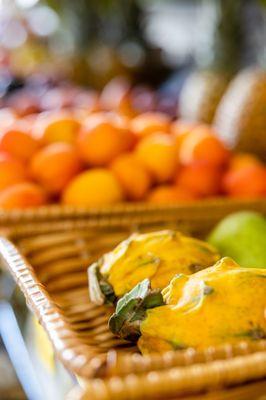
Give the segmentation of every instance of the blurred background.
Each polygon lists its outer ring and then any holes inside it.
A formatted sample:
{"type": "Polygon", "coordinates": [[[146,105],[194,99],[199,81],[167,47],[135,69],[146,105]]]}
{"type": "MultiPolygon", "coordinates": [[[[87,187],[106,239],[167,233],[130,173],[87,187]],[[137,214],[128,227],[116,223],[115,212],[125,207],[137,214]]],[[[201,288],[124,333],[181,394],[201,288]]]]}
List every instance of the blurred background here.
{"type": "MultiPolygon", "coordinates": [[[[26,87],[17,108],[37,107],[36,95],[43,95],[46,86],[65,81],[71,81],[78,85],[85,85],[90,88],[101,90],[112,79],[118,76],[126,77],[132,85],[142,85],[135,94],[139,102],[152,102],[150,88],[159,90],[159,107],[175,114],[181,89],[188,76],[180,114],[188,118],[197,118],[210,122],[221,97],[233,76],[242,68],[262,63],[265,56],[265,13],[263,1],[255,0],[236,0],[232,2],[228,0],[172,0],[162,1],[148,0],[144,1],[130,0],[81,0],[77,1],[65,0],[0,0],[0,94],[2,98],[19,88],[26,87]],[[215,98],[210,98],[210,94],[215,86],[215,98]]],[[[57,91],[43,100],[42,108],[53,107],[60,97],[57,91]]]]}
{"type": "MultiPolygon", "coordinates": [[[[140,0],[0,0],[0,108],[13,108],[19,116],[55,109],[78,107],[93,107],[97,93],[102,92],[101,100],[107,109],[117,107],[126,114],[130,114],[131,109],[143,111],[156,110],[166,112],[172,117],[180,117],[189,121],[198,121],[215,125],[231,143],[239,131],[243,136],[247,148],[265,159],[266,104],[266,0],[140,0]],[[261,137],[258,143],[254,137],[261,137]]],[[[50,381],[50,387],[44,398],[58,399],[71,385],[72,381],[54,359],[44,337],[37,346],[47,346],[46,357],[35,362],[44,382],[50,381]]],[[[4,347],[0,339],[0,399],[24,399],[24,395],[4,347]]],[[[18,322],[32,348],[34,340],[31,327],[36,322],[23,319],[18,322]]],[[[12,291],[11,301],[15,314],[22,315],[21,306],[22,300],[12,291]]],[[[9,116],[0,112],[0,121],[9,116]]],[[[2,327],[1,336],[6,338],[2,327]]]]}

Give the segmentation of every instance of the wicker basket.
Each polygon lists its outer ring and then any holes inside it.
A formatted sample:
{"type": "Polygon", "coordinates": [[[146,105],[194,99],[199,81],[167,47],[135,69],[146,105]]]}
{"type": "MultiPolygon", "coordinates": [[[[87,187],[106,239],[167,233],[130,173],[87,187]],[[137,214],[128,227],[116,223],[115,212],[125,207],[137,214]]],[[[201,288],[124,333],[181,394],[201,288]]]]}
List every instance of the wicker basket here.
{"type": "MultiPolygon", "coordinates": [[[[92,262],[127,236],[134,230],[147,231],[165,227],[177,228],[185,231],[204,235],[215,222],[229,211],[220,207],[217,214],[210,205],[208,214],[201,209],[192,216],[187,209],[185,214],[180,213],[180,208],[161,209],[135,212],[96,212],[86,216],[87,210],[71,213],[69,209],[60,214],[43,209],[32,215],[24,215],[22,220],[17,216],[10,221],[6,216],[2,221],[2,231],[5,236],[0,241],[0,252],[3,263],[8,267],[26,297],[27,303],[47,332],[57,355],[71,372],[77,375],[86,387],[86,392],[71,393],[72,398],[87,398],[93,400],[168,399],[200,392],[214,390],[262,379],[266,377],[266,341],[259,341],[251,343],[241,342],[233,346],[227,345],[198,352],[192,349],[167,353],[163,355],[141,356],[136,348],[114,337],[108,330],[107,321],[112,310],[106,307],[97,307],[90,303],[88,297],[86,268],[92,262]]],[[[265,205],[260,205],[260,211],[265,212],[265,205]]],[[[260,388],[263,382],[259,382],[260,388]]]]}
{"type": "Polygon", "coordinates": [[[120,225],[128,225],[129,219],[131,224],[135,222],[148,223],[154,222],[165,223],[178,222],[180,226],[194,234],[203,235],[207,233],[220,219],[233,212],[241,210],[251,210],[260,212],[266,215],[266,199],[234,199],[222,198],[208,199],[191,203],[178,204],[158,205],[146,203],[125,203],[109,206],[95,208],[54,205],[22,210],[0,211],[0,230],[6,235],[14,235],[14,228],[26,235],[28,230],[31,234],[34,229],[38,232],[50,231],[53,227],[49,221],[57,221],[63,223],[68,220],[76,221],[77,225],[81,227],[84,221],[89,219],[93,222],[102,220],[104,225],[107,220],[115,224],[119,221],[120,225]]]}
{"type": "MultiPolygon", "coordinates": [[[[261,381],[246,384],[229,388],[218,389],[218,390],[215,389],[210,392],[205,392],[204,394],[184,395],[172,398],[174,400],[240,400],[266,400],[266,381],[261,380],[261,381]]],[[[103,399],[103,396],[101,397],[95,395],[95,389],[93,392],[89,384],[88,387],[84,389],[79,387],[71,391],[67,397],[67,400],[90,400],[103,399]]],[[[117,399],[116,397],[107,397],[113,400],[117,399]]],[[[127,397],[127,399],[132,399],[132,397],[127,397]]],[[[155,400],[158,397],[154,397],[155,400]]],[[[119,396],[118,399],[121,399],[119,396]]]]}

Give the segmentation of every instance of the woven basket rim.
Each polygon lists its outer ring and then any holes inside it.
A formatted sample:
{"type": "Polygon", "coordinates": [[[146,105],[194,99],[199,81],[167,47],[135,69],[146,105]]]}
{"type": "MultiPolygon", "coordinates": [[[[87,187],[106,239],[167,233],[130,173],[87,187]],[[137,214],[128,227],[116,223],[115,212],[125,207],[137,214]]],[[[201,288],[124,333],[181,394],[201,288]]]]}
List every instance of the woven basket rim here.
{"type": "Polygon", "coordinates": [[[0,238],[0,255],[4,263],[8,268],[25,296],[27,303],[46,331],[58,357],[71,372],[81,377],[86,378],[118,376],[122,379],[133,373],[142,375],[151,371],[158,371],[163,374],[166,369],[179,367],[185,369],[198,364],[211,364],[217,361],[232,361],[237,357],[241,357],[241,368],[245,369],[245,359],[248,360],[247,368],[256,367],[257,360],[250,361],[249,356],[256,353],[261,355],[263,364],[265,361],[265,368],[260,375],[266,374],[266,341],[262,340],[254,342],[240,342],[236,345],[230,345],[226,344],[222,346],[209,348],[200,352],[190,349],[185,350],[181,352],[172,352],[161,355],[152,355],[144,357],[138,354],[118,356],[115,351],[110,351],[109,353],[93,357],[83,355],[82,350],[72,349],[66,339],[70,339],[72,334],[62,312],[59,308],[53,301],[46,289],[38,279],[32,267],[13,244],[7,238],[0,238]],[[60,320],[60,329],[51,328],[51,322],[55,319],[60,320]],[[73,357],[66,356],[66,352],[71,352],[73,357]],[[64,335],[60,334],[64,331],[64,335]]]}
{"type": "Polygon", "coordinates": [[[226,208],[232,209],[232,211],[240,209],[259,209],[266,213],[266,198],[250,199],[244,199],[220,197],[213,197],[215,198],[204,199],[191,202],[186,202],[163,204],[155,204],[144,202],[127,202],[104,206],[91,207],[81,206],[74,206],[54,204],[32,208],[22,209],[6,210],[0,209],[0,224],[11,222],[39,220],[39,221],[51,219],[52,220],[60,218],[103,217],[124,214],[128,215],[142,213],[154,213],[163,212],[167,213],[184,212],[184,211],[197,213],[201,209],[210,211],[220,209],[222,210],[226,208]]]}
{"type": "MultiPolygon", "coordinates": [[[[215,388],[214,392],[208,390],[208,387],[206,387],[201,391],[182,396],[182,400],[242,400],[245,398],[246,400],[255,399],[264,399],[264,396],[266,388],[266,379],[252,382],[247,382],[242,385],[235,385],[224,388],[219,387],[215,388]]],[[[113,400],[115,395],[117,395],[117,392],[111,392],[107,382],[101,382],[101,389],[106,388],[106,393],[101,397],[99,397],[97,387],[93,387],[93,385],[83,385],[86,387],[76,387],[71,390],[67,395],[66,400],[91,400],[95,399],[100,400],[113,400]],[[109,389],[109,393],[107,393],[107,388],[109,389]]],[[[180,400],[180,396],[176,392],[172,400],[180,400]]],[[[120,395],[119,399],[124,400],[124,398],[120,395]]],[[[122,396],[126,395],[122,392],[122,396]]]]}

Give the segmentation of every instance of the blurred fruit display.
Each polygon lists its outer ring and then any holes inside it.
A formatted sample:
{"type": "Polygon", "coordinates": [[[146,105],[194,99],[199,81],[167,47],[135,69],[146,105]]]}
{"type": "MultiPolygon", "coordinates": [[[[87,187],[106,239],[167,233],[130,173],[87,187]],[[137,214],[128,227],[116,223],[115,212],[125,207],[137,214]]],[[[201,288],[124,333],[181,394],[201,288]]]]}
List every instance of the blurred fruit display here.
{"type": "Polygon", "coordinates": [[[152,178],[149,172],[141,162],[139,161],[134,153],[124,153],[119,156],[115,158],[111,165],[111,169],[123,188],[125,195],[127,199],[136,201],[144,199],[148,193],[152,185],[152,178]]]}
{"type": "Polygon", "coordinates": [[[29,169],[30,175],[45,188],[48,193],[55,194],[60,193],[64,188],[81,170],[82,164],[77,154],[75,147],[65,142],[56,142],[58,143],[53,143],[44,147],[35,153],[30,162],[29,169]]]}
{"type": "Polygon", "coordinates": [[[160,132],[151,134],[144,138],[139,141],[136,148],[136,156],[138,159],[146,168],[149,171],[155,182],[159,183],[163,183],[168,182],[172,180],[176,171],[178,167],[178,161],[174,138],[173,138],[166,133],[161,133],[160,132]]]}
{"type": "Polygon", "coordinates": [[[85,120],[83,129],[80,132],[78,139],[78,146],[80,154],[83,160],[87,165],[96,167],[108,165],[116,156],[131,149],[135,140],[133,133],[128,128],[126,123],[118,118],[105,116],[104,114],[98,113],[89,117],[85,120]]]}
{"type": "Polygon", "coordinates": [[[198,69],[190,75],[186,81],[181,93],[180,104],[180,113],[181,117],[192,121],[200,121],[206,123],[212,123],[216,109],[231,79],[239,67],[239,63],[241,51],[241,21],[240,17],[244,2],[241,0],[230,1],[232,0],[203,0],[200,9],[200,18],[201,20],[199,36],[202,37],[201,43],[197,43],[196,58],[198,69]]]}
{"type": "Polygon", "coordinates": [[[33,137],[28,134],[28,130],[29,128],[28,124],[24,124],[25,126],[18,124],[17,123],[17,127],[15,123],[8,128],[2,130],[0,141],[0,146],[3,151],[8,153],[22,162],[28,160],[36,151],[39,146],[38,141],[33,137]]]}
{"type": "Polygon", "coordinates": [[[44,190],[38,185],[34,183],[25,181],[25,182],[11,186],[0,192],[0,207],[6,209],[22,208],[42,206],[42,205],[46,204],[47,200],[44,190]]]}
{"type": "Polygon", "coordinates": [[[197,45],[197,71],[188,78],[182,93],[180,107],[182,118],[176,118],[177,95],[173,103],[167,84],[158,86],[165,78],[167,72],[159,50],[150,44],[144,33],[142,3],[137,1],[57,1],[49,0],[45,4],[40,1],[9,21],[13,31],[24,32],[28,46],[18,49],[16,40],[11,37],[15,44],[10,51],[0,51],[0,187],[1,207],[8,209],[29,207],[55,203],[79,206],[105,205],[128,201],[158,203],[183,203],[220,196],[251,198],[266,197],[265,164],[255,155],[265,156],[265,74],[263,69],[244,71],[229,83],[239,66],[242,38],[240,16],[245,0],[203,0],[199,6],[202,25],[199,29],[205,40],[197,45]],[[34,54],[37,58],[26,64],[32,67],[14,79],[10,71],[11,64],[25,65],[20,61],[34,54]],[[89,84],[90,88],[68,83],[67,75],[79,82],[89,84]],[[50,49],[49,56],[37,51],[37,43],[50,49]],[[215,127],[210,127],[215,115],[215,127]],[[35,68],[38,63],[42,65],[42,69],[35,68]],[[35,43],[36,35],[41,39],[35,43]]]}
{"type": "Polygon", "coordinates": [[[17,183],[22,182],[26,179],[27,174],[25,166],[20,162],[5,152],[1,152],[0,157],[0,190],[2,190],[9,186],[10,186],[17,183]]]}
{"type": "Polygon", "coordinates": [[[112,204],[123,201],[123,197],[122,188],[114,174],[107,169],[101,168],[96,168],[84,172],[78,175],[66,188],[63,194],[63,203],[71,205],[83,205],[88,206],[112,204]]]}
{"type": "Polygon", "coordinates": [[[17,106],[16,99],[19,95],[12,94],[12,105],[1,109],[0,114],[3,118],[0,122],[0,207],[7,209],[33,207],[54,203],[59,203],[76,206],[102,206],[129,201],[146,202],[159,204],[192,202],[200,199],[224,196],[243,198],[261,198],[266,196],[266,167],[256,156],[246,153],[233,153],[219,138],[216,131],[209,125],[189,122],[177,119],[173,120],[169,115],[151,109],[134,102],[134,90],[125,80],[120,78],[108,84],[101,93],[67,85],[47,87],[40,95],[35,95],[35,105],[39,112],[31,113],[31,107],[21,113],[21,108],[17,106]],[[113,92],[122,94],[114,99],[113,92]]]}

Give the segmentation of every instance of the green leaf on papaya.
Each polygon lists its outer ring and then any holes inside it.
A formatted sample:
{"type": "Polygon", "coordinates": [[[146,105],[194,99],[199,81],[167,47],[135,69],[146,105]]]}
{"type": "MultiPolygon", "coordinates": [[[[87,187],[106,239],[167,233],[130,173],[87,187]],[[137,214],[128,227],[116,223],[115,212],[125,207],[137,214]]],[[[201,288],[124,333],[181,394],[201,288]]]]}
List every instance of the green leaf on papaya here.
{"type": "Polygon", "coordinates": [[[112,285],[106,280],[100,272],[99,265],[98,263],[94,263],[88,270],[88,276],[90,284],[89,285],[90,298],[92,302],[98,305],[109,304],[113,305],[116,300],[116,296],[113,289],[112,285]]]}
{"type": "Polygon", "coordinates": [[[132,341],[136,341],[140,335],[140,324],[146,316],[146,310],[152,308],[165,304],[161,293],[159,290],[152,290],[150,286],[150,282],[147,278],[133,288],[130,292],[125,295],[118,301],[115,313],[110,317],[109,324],[110,330],[116,335],[122,338],[132,341]]]}
{"type": "Polygon", "coordinates": [[[127,305],[131,300],[142,299],[147,295],[150,287],[150,284],[149,279],[145,279],[134,287],[131,291],[126,294],[118,301],[116,309],[116,313],[119,313],[123,308],[127,306],[127,305]]]}

